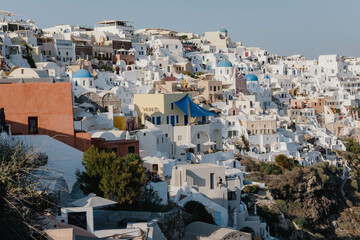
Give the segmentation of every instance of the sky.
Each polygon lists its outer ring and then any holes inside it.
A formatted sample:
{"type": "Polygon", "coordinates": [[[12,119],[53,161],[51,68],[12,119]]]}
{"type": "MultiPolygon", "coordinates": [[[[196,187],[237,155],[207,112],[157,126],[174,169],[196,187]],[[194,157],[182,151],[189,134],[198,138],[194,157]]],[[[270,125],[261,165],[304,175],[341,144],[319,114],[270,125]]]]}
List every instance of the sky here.
{"type": "Polygon", "coordinates": [[[103,20],[126,20],[133,21],[135,29],[146,28],[161,28],[170,29],[180,32],[204,33],[206,31],[215,31],[222,27],[226,28],[232,41],[241,41],[244,46],[258,47],[279,55],[284,55],[302,54],[311,60],[322,54],[339,54],[347,56],[360,56],[360,33],[359,29],[360,17],[359,11],[360,7],[360,0],[181,0],[177,1],[171,0],[60,0],[0,0],[0,9],[20,14],[22,19],[32,19],[38,27],[43,28],[49,27],[59,24],[68,24],[93,26],[95,22],[103,20]]]}

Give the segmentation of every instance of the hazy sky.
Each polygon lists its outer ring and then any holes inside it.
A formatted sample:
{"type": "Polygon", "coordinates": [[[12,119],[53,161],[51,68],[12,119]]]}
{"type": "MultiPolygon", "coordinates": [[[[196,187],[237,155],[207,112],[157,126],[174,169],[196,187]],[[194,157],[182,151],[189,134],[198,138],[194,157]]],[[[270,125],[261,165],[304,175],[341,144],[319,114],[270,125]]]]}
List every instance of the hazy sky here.
{"type": "Polygon", "coordinates": [[[0,9],[17,13],[21,15],[23,19],[32,19],[38,27],[43,28],[52,26],[56,24],[69,24],[92,25],[96,22],[102,20],[129,20],[134,21],[135,29],[155,27],[198,33],[215,30],[221,27],[226,27],[233,41],[242,41],[244,46],[257,46],[280,55],[304,54],[307,58],[315,58],[321,54],[332,54],[336,53],[349,56],[360,56],[360,33],[359,29],[360,17],[360,0],[216,0],[131,0],[125,1],[119,0],[1,0],[0,9]]]}

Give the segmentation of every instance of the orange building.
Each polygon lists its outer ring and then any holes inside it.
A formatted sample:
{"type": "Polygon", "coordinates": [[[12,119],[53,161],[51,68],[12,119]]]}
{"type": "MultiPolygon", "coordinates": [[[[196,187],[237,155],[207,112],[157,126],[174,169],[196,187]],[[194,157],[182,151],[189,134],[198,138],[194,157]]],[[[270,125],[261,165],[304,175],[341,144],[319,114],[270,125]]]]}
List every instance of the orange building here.
{"type": "Polygon", "coordinates": [[[73,109],[71,83],[61,82],[54,83],[48,82],[28,82],[26,83],[10,83],[0,84],[0,107],[5,109],[6,122],[10,125],[12,134],[17,135],[21,134],[24,135],[33,134],[48,135],[64,143],[83,151],[89,148],[91,141],[91,133],[83,132],[74,132],[73,109]]]}

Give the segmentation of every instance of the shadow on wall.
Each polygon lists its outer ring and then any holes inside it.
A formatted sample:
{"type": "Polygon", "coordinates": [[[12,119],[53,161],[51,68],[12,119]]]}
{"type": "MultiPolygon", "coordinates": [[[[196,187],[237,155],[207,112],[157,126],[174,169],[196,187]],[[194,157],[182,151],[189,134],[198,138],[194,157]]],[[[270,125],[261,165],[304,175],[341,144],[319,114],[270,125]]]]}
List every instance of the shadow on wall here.
{"type": "Polygon", "coordinates": [[[35,121],[31,122],[31,126],[16,122],[7,120],[7,124],[11,126],[11,131],[12,135],[47,135],[70,146],[75,148],[83,152],[89,148],[91,144],[91,134],[88,132],[76,132],[72,135],[64,133],[38,127],[39,124],[35,121]],[[32,132],[32,134],[29,133],[32,132]]]}

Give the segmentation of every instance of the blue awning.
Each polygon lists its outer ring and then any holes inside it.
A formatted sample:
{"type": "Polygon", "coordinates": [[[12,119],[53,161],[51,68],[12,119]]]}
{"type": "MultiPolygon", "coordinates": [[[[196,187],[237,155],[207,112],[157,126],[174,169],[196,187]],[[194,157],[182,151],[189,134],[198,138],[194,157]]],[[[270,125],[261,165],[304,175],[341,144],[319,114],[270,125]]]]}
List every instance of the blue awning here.
{"type": "Polygon", "coordinates": [[[188,94],[181,99],[179,101],[175,102],[176,106],[180,108],[185,114],[191,117],[201,117],[212,116],[216,116],[219,114],[214,113],[203,108],[194,103],[190,98],[188,94]]]}

